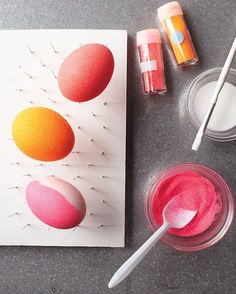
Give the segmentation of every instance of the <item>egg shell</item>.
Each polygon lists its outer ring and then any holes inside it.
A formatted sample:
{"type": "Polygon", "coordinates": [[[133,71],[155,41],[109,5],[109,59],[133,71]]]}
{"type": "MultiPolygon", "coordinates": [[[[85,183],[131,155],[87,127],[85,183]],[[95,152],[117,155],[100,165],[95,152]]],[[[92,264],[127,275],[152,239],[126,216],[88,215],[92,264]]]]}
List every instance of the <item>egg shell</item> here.
{"type": "Polygon", "coordinates": [[[81,47],[72,52],[64,61],[61,66],[58,75],[58,84],[61,92],[64,96],[70,100],[77,102],[82,102],[90,100],[96,97],[103,92],[108,85],[111,79],[114,69],[114,60],[112,52],[105,46],[101,44],[88,44],[81,47]]]}
{"type": "Polygon", "coordinates": [[[73,131],[68,122],[58,113],[50,109],[43,107],[33,107],[24,110],[17,115],[12,126],[12,132],[15,143],[22,152],[31,158],[42,161],[53,161],[61,159],[67,156],[73,148],[75,140],[73,131]]]}
{"type": "Polygon", "coordinates": [[[71,184],[61,179],[54,177],[50,176],[38,181],[38,180],[33,181],[29,183],[26,189],[26,196],[27,202],[30,208],[34,215],[47,225],[60,229],[67,229],[72,228],[76,226],[81,223],[85,216],[86,212],[86,204],[84,199],[80,191],[71,184]]]}

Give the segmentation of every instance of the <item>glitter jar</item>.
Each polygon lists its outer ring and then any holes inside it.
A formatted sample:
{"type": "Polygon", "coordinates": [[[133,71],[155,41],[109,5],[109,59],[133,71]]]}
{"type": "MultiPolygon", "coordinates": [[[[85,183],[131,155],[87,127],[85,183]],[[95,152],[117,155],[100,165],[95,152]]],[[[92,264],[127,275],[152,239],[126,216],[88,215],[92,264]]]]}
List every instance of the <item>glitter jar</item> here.
{"type": "Polygon", "coordinates": [[[171,49],[175,58],[175,60],[178,66],[184,66],[194,64],[199,60],[195,49],[188,29],[184,18],[182,9],[178,2],[174,1],[166,4],[160,7],[157,11],[160,22],[161,22],[171,49]]]}
{"type": "Polygon", "coordinates": [[[149,29],[147,30],[143,30],[138,32],[136,38],[137,36],[137,45],[139,54],[141,71],[142,75],[143,84],[145,93],[157,93],[162,94],[167,91],[165,78],[163,57],[162,48],[162,43],[160,34],[159,30],[155,29],[149,29]]]}

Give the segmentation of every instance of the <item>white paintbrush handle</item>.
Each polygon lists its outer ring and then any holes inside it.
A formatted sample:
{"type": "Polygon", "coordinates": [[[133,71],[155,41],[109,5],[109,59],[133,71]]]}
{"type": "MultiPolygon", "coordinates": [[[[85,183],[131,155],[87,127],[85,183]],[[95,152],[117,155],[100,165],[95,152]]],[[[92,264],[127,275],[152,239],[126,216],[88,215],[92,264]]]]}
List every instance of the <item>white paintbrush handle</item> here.
{"type": "Polygon", "coordinates": [[[111,288],[115,287],[118,284],[128,276],[133,270],[142,260],[146,255],[169,228],[169,226],[167,222],[166,222],[145,242],[122,266],[116,271],[109,283],[108,287],[111,288]]]}
{"type": "Polygon", "coordinates": [[[193,144],[192,149],[197,151],[200,145],[201,141],[206,129],[212,114],[218,99],[218,96],[225,82],[232,63],[236,50],[236,36],[232,45],[226,60],[219,77],[216,86],[215,90],[211,99],[210,103],[203,121],[199,129],[193,144]]]}
{"type": "Polygon", "coordinates": [[[215,92],[215,93],[213,94],[218,95],[222,88],[224,84],[231,66],[236,50],[236,36],[235,38],[232,45],[221,72],[216,85],[215,92]]]}

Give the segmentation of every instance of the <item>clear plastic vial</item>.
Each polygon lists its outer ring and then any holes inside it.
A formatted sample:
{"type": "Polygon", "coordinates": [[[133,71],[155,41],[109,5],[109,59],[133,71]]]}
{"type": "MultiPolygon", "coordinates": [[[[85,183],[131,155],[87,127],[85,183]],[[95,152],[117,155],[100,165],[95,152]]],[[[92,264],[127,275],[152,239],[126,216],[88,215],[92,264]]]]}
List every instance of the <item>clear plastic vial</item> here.
{"type": "Polygon", "coordinates": [[[165,78],[163,56],[161,44],[162,43],[160,34],[159,30],[155,29],[149,29],[147,30],[139,31],[137,34],[137,45],[139,53],[140,63],[143,82],[144,90],[145,93],[157,93],[162,94],[167,91],[165,78]]]}
{"type": "Polygon", "coordinates": [[[194,64],[199,60],[195,49],[188,29],[186,24],[180,4],[175,1],[166,4],[157,9],[159,19],[162,24],[164,30],[168,40],[175,59],[178,66],[184,66],[194,64]]]}

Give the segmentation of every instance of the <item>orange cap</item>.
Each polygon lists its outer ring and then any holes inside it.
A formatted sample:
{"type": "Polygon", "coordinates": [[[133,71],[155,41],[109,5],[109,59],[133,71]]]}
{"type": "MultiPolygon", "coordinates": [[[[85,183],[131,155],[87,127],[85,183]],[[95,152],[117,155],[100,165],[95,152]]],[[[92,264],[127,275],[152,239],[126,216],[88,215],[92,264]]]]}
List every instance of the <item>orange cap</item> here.
{"type": "Polygon", "coordinates": [[[170,2],[162,6],[157,9],[158,16],[161,22],[167,18],[178,15],[183,15],[183,12],[180,5],[177,1],[173,1],[175,2],[170,2]]]}
{"type": "Polygon", "coordinates": [[[137,32],[136,37],[137,42],[137,46],[140,46],[141,44],[154,43],[162,43],[161,38],[161,37],[160,33],[158,29],[148,29],[144,30],[137,32]]]}

